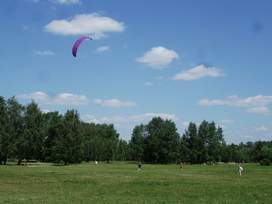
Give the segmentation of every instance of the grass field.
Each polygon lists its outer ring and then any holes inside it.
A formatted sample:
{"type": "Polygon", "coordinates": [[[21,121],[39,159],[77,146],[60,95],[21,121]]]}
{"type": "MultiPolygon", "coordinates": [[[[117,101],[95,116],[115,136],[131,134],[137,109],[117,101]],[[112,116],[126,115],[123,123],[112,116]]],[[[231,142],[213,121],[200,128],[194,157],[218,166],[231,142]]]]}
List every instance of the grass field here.
{"type": "Polygon", "coordinates": [[[263,203],[272,204],[272,167],[265,167],[254,164],[244,164],[244,175],[240,177],[237,169],[237,165],[185,165],[183,170],[179,168],[179,165],[161,165],[143,164],[141,173],[137,173],[137,164],[133,163],[117,162],[108,164],[100,162],[97,167],[92,163],[85,163],[78,165],[63,166],[46,163],[36,163],[29,166],[17,166],[12,164],[4,166],[0,166],[0,203],[138,203],[214,203],[218,204],[227,203],[263,203]]]}

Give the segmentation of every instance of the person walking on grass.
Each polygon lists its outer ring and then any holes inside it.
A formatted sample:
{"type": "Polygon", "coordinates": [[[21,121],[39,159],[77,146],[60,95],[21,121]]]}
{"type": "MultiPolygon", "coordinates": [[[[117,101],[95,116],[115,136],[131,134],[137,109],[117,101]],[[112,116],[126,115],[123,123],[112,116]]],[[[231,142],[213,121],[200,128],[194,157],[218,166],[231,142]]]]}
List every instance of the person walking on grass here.
{"type": "Polygon", "coordinates": [[[241,164],[239,164],[238,170],[241,177],[243,173],[243,168],[241,164]]]}
{"type": "Polygon", "coordinates": [[[138,165],[138,172],[141,172],[142,171],[141,166],[141,162],[139,162],[138,165]]]}

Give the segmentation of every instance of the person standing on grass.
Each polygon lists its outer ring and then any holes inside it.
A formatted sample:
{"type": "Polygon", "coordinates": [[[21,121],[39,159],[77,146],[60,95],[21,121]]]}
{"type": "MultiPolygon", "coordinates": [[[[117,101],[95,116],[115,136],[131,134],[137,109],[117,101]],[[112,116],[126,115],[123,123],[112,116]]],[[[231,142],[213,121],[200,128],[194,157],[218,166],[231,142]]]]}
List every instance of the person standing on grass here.
{"type": "Polygon", "coordinates": [[[242,176],[243,172],[243,167],[241,165],[240,163],[238,169],[240,176],[242,176]]]}
{"type": "Polygon", "coordinates": [[[183,164],[184,163],[180,162],[180,168],[184,169],[183,168],[183,164]]]}
{"type": "Polygon", "coordinates": [[[141,172],[142,171],[141,166],[141,162],[139,162],[138,165],[138,172],[141,172]]]}

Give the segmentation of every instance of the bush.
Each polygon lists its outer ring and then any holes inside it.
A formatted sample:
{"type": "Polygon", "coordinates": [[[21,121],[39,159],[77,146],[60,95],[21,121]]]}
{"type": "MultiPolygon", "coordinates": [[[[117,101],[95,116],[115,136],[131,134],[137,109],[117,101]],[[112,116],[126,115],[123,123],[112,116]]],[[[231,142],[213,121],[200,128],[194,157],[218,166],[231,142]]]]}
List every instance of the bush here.
{"type": "Polygon", "coordinates": [[[270,160],[268,158],[264,158],[266,159],[262,159],[260,162],[260,165],[265,166],[270,166],[271,164],[270,165],[270,160]]]}

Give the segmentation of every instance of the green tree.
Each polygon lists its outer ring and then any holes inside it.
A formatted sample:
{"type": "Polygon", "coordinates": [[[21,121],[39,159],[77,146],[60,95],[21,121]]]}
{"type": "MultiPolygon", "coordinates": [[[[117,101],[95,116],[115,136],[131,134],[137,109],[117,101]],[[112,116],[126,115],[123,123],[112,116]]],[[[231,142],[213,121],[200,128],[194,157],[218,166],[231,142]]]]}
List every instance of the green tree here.
{"type": "Polygon", "coordinates": [[[146,134],[145,126],[142,124],[138,126],[136,126],[133,130],[133,131],[131,139],[129,143],[129,147],[131,159],[134,161],[141,161],[143,160],[144,150],[144,138],[146,134]]]}
{"type": "Polygon", "coordinates": [[[215,163],[221,161],[222,158],[220,153],[221,151],[222,145],[224,141],[223,136],[223,131],[221,127],[216,128],[216,126],[214,122],[210,122],[212,123],[209,123],[209,131],[208,136],[206,142],[208,143],[206,143],[208,151],[208,161],[212,162],[210,163],[215,163]]]}
{"type": "Polygon", "coordinates": [[[120,139],[118,144],[117,151],[116,159],[119,161],[126,161],[128,157],[128,145],[126,141],[121,139],[120,139]]]}
{"type": "Polygon", "coordinates": [[[84,134],[84,157],[86,161],[95,160],[105,160],[108,162],[112,160],[114,160],[117,155],[118,146],[119,142],[119,138],[118,140],[119,135],[112,124],[109,125],[107,124],[82,123],[83,130],[84,134]]]}
{"type": "Polygon", "coordinates": [[[185,135],[184,133],[180,140],[179,153],[179,162],[189,162],[190,160],[190,149],[188,148],[189,146],[188,141],[185,135]]]}
{"type": "Polygon", "coordinates": [[[147,135],[145,139],[145,158],[147,162],[166,163],[164,164],[170,163],[177,162],[179,151],[179,140],[180,140],[175,123],[170,120],[163,120],[163,119],[159,117],[155,117],[146,125],[147,133],[147,135]]]}
{"type": "Polygon", "coordinates": [[[11,126],[9,123],[7,107],[6,100],[2,97],[0,95],[0,165],[1,165],[3,161],[4,166],[5,165],[7,161],[8,156],[10,147],[11,145],[11,139],[10,130],[11,126]]]}
{"type": "Polygon", "coordinates": [[[27,105],[26,110],[24,114],[24,125],[23,140],[21,144],[22,145],[23,153],[28,162],[31,159],[41,160],[42,158],[42,153],[43,145],[45,137],[45,127],[44,118],[42,113],[37,104],[33,101],[31,103],[27,105]]]}
{"type": "Polygon", "coordinates": [[[42,153],[43,153],[42,157],[42,161],[51,162],[52,162],[51,154],[52,156],[52,150],[55,144],[55,140],[58,136],[58,134],[60,131],[59,129],[63,120],[63,116],[56,111],[57,112],[52,112],[44,113],[43,115],[45,123],[45,135],[43,148],[42,153]]]}
{"type": "Polygon", "coordinates": [[[102,155],[104,160],[108,161],[106,162],[112,161],[116,160],[115,159],[116,154],[119,140],[119,135],[112,124],[103,124],[100,126],[99,133],[103,139],[102,141],[102,145],[104,148],[103,155],[102,155]]]}
{"type": "Polygon", "coordinates": [[[25,150],[21,144],[22,142],[23,144],[24,121],[24,116],[23,116],[25,109],[25,107],[18,103],[14,96],[7,100],[7,108],[9,124],[10,124],[9,131],[11,142],[11,144],[9,150],[13,158],[17,158],[18,160],[18,165],[20,165],[22,160],[25,156],[25,155],[21,153],[25,150]]]}
{"type": "Polygon", "coordinates": [[[198,129],[196,124],[191,122],[188,127],[188,128],[183,135],[181,142],[181,147],[182,155],[185,155],[186,160],[193,164],[200,163],[205,163],[209,162],[212,163],[221,161],[223,152],[226,153],[227,151],[226,145],[224,145],[223,131],[221,127],[216,128],[214,121],[210,123],[204,120],[199,126],[198,129]]]}
{"type": "Polygon", "coordinates": [[[75,110],[68,110],[64,115],[62,123],[59,124],[57,138],[55,138],[54,146],[52,150],[52,156],[55,162],[58,162],[63,161],[64,165],[76,163],[80,163],[83,159],[83,132],[78,112],[75,110]]]}
{"type": "Polygon", "coordinates": [[[272,161],[272,147],[264,146],[261,148],[260,155],[260,164],[264,166],[268,166],[271,165],[272,161]]]}
{"type": "Polygon", "coordinates": [[[83,129],[84,143],[83,142],[84,148],[84,160],[88,162],[89,161],[94,160],[98,160],[98,156],[97,158],[98,153],[97,151],[99,146],[97,146],[95,141],[97,129],[95,124],[93,123],[88,123],[82,122],[81,124],[83,129]]]}
{"type": "Polygon", "coordinates": [[[201,154],[199,147],[201,147],[201,141],[198,135],[197,125],[194,123],[190,122],[187,130],[185,130],[185,132],[183,136],[183,141],[187,146],[188,153],[189,157],[189,160],[186,161],[192,163],[190,164],[195,164],[200,162],[201,154]]]}
{"type": "Polygon", "coordinates": [[[161,132],[163,120],[159,117],[154,117],[146,126],[146,132],[144,140],[145,146],[145,152],[144,150],[145,160],[146,162],[150,162],[159,163],[159,150],[158,152],[160,140],[159,139],[161,132]]]}
{"type": "Polygon", "coordinates": [[[200,156],[198,162],[199,163],[207,163],[207,161],[210,161],[208,150],[210,140],[212,139],[215,129],[214,128],[210,128],[210,126],[208,122],[204,120],[199,126],[198,131],[198,137],[200,138],[200,142],[198,148],[199,153],[200,151],[200,156]]]}

